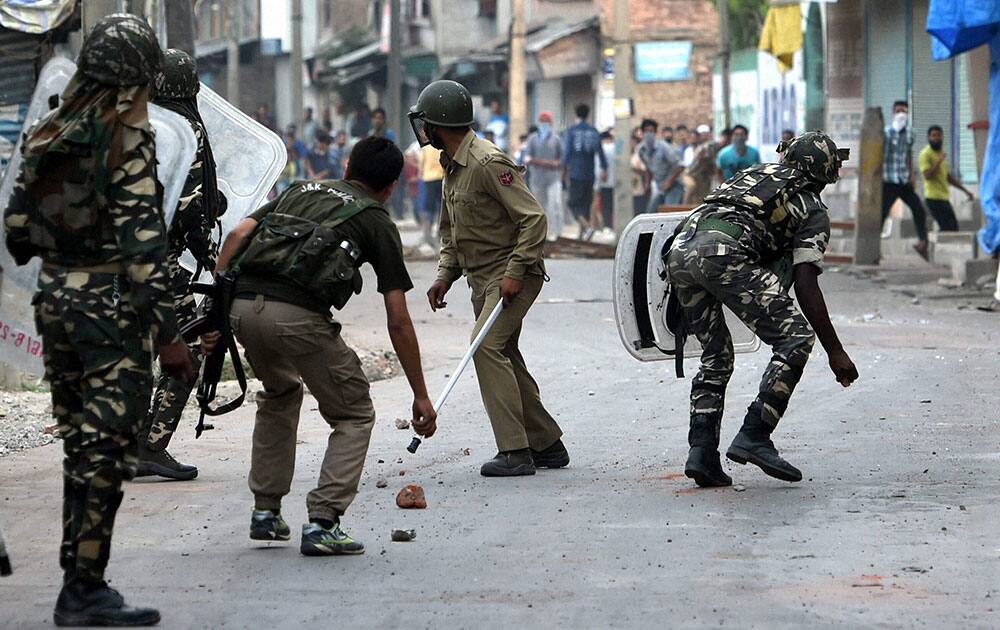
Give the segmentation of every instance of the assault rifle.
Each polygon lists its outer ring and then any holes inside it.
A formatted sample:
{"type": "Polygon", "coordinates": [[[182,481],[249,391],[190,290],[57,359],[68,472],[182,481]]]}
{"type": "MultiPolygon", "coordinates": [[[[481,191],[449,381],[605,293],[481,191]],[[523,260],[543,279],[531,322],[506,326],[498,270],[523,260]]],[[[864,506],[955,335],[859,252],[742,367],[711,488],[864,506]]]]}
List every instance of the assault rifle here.
{"type": "Polygon", "coordinates": [[[203,431],[214,429],[214,425],[205,423],[205,416],[215,417],[234,410],[244,403],[247,390],[247,379],[230,325],[229,314],[234,295],[236,276],[230,272],[220,272],[213,284],[192,283],[192,291],[205,295],[200,308],[202,315],[182,331],[186,342],[193,343],[203,334],[214,331],[221,333],[218,343],[209,356],[204,358],[202,372],[196,396],[200,409],[199,423],[196,427],[196,438],[200,437],[203,431]],[[241,392],[235,399],[221,405],[213,407],[227,352],[231,359],[241,392]]]}

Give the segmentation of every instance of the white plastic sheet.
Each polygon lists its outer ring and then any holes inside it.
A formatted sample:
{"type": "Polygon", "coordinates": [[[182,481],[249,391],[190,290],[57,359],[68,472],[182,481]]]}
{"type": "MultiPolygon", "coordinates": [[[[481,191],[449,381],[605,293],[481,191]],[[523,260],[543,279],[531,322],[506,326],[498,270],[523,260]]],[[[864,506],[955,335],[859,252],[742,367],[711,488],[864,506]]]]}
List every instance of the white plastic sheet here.
{"type": "MultiPolygon", "coordinates": [[[[30,303],[36,288],[41,262],[37,257],[25,266],[17,266],[7,250],[5,237],[0,227],[0,265],[3,271],[0,286],[0,361],[18,369],[39,375],[43,372],[41,342],[35,331],[33,308],[30,303]]],[[[156,134],[156,155],[158,163],[158,176],[164,188],[165,223],[169,224],[196,152],[196,139],[186,120],[173,112],[151,105],[149,109],[150,120],[156,134]]],[[[76,70],[76,65],[66,58],[55,58],[43,67],[23,128],[22,137],[41,116],[49,110],[49,97],[54,94],[61,94],[76,70]]],[[[21,162],[19,139],[10,163],[0,184],[0,210],[7,208],[21,162]]]]}

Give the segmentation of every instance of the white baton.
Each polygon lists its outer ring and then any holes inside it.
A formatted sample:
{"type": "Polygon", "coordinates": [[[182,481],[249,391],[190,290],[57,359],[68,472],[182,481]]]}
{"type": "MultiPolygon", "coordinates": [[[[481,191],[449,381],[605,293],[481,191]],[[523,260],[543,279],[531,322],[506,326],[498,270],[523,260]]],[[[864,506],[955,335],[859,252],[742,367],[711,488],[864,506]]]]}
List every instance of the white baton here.
{"type": "MultiPolygon", "coordinates": [[[[503,304],[502,299],[496,306],[471,344],[467,352],[450,378],[434,405],[434,411],[438,414],[460,377],[503,310],[503,304]]],[[[411,453],[415,453],[422,441],[415,435],[407,449],[411,453]]]]}

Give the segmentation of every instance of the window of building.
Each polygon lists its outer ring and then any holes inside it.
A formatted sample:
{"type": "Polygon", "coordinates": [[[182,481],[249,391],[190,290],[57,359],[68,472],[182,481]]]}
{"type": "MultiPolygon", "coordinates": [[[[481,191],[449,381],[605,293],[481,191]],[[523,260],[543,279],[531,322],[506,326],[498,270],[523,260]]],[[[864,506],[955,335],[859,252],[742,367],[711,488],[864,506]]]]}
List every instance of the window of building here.
{"type": "Polygon", "coordinates": [[[406,19],[426,19],[430,18],[431,14],[430,0],[406,0],[404,7],[404,13],[403,17],[406,19]]]}
{"type": "Polygon", "coordinates": [[[479,0],[479,15],[483,17],[488,17],[495,18],[497,14],[497,0],[479,0]]]}

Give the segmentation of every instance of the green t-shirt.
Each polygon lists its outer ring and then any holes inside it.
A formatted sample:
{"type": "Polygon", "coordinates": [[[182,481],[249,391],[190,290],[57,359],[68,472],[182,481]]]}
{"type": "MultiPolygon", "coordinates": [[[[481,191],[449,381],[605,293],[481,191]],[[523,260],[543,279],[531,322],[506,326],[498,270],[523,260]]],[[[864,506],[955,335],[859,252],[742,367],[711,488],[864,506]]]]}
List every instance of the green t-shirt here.
{"type": "MultiPolygon", "coordinates": [[[[949,200],[948,179],[949,170],[947,160],[944,160],[931,178],[924,177],[925,189],[925,198],[933,200],[941,200],[945,201],[949,200]]],[[[935,150],[929,145],[923,149],[919,155],[918,161],[919,169],[922,174],[933,166],[941,156],[941,152],[935,150]]]]}
{"type": "MultiPolygon", "coordinates": [[[[393,290],[409,291],[413,285],[405,265],[399,232],[387,211],[380,205],[372,205],[332,229],[338,239],[349,239],[362,252],[357,263],[359,267],[366,263],[371,265],[377,275],[377,291],[384,294],[393,290]]],[[[341,204],[330,204],[331,197],[352,196],[359,199],[368,197],[362,188],[353,182],[341,180],[297,181],[279,196],[249,216],[260,223],[270,212],[278,212],[320,223],[326,215],[341,204]]],[[[253,292],[308,308],[316,307],[280,278],[261,278],[241,276],[237,288],[237,293],[253,292]]]]}

